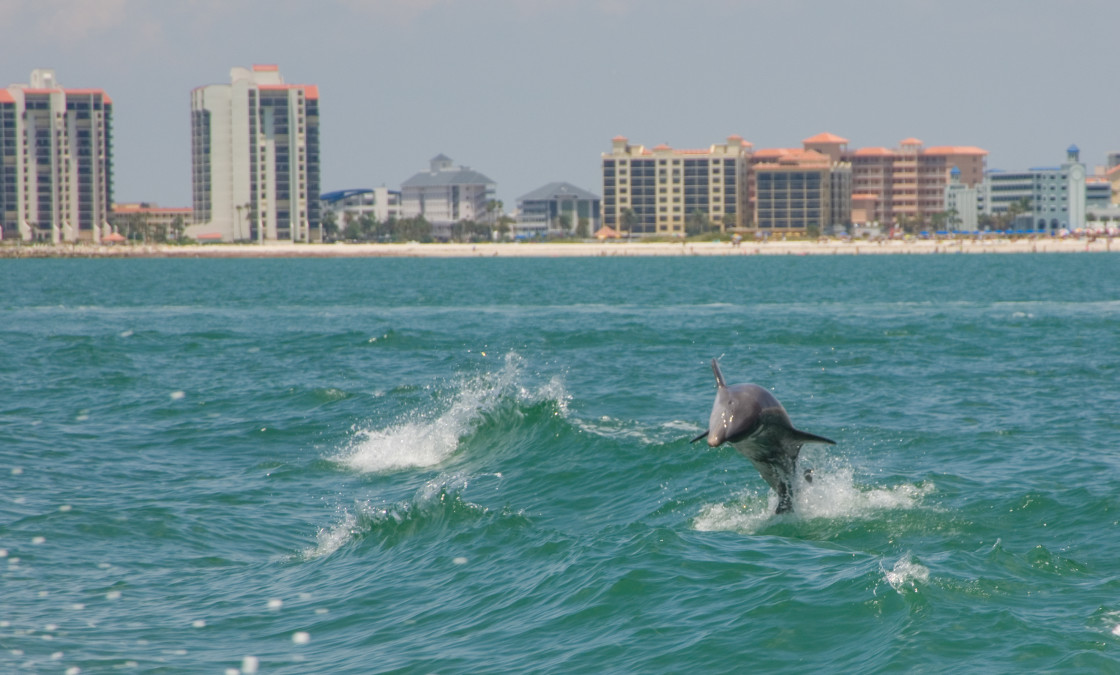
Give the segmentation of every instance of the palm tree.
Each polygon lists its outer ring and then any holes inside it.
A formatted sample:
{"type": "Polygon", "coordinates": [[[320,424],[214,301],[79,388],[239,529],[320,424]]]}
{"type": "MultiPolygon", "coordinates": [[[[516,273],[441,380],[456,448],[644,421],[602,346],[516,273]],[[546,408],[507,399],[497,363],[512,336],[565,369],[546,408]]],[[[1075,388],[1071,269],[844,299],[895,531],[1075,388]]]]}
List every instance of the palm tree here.
{"type": "Polygon", "coordinates": [[[628,207],[622,210],[620,220],[621,229],[625,232],[627,238],[629,238],[632,234],[634,226],[638,223],[638,217],[636,213],[633,209],[628,207]]]}

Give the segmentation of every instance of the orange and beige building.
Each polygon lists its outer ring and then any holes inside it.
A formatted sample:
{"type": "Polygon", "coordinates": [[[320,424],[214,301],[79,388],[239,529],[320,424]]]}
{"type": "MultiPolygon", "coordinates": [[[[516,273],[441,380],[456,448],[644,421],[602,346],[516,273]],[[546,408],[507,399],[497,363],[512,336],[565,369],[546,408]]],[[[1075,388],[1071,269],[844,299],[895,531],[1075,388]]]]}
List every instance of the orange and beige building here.
{"type": "Polygon", "coordinates": [[[0,232],[5,240],[58,242],[97,241],[110,232],[109,216],[112,199],[112,100],[102,89],[71,89],[60,87],[51,69],[35,69],[28,84],[16,84],[0,90],[0,232]]]}
{"type": "Polygon", "coordinates": [[[872,147],[859,149],[845,153],[852,166],[853,205],[860,204],[859,222],[878,222],[884,225],[897,225],[909,222],[920,222],[945,209],[945,194],[954,166],[958,169],[960,183],[973,188],[983,182],[987,151],[973,146],[935,146],[927,148],[917,138],[906,138],[896,148],[872,147]]]}
{"type": "Polygon", "coordinates": [[[604,225],[639,236],[684,234],[688,216],[698,209],[721,229],[760,233],[810,232],[832,226],[868,223],[890,226],[927,221],[933,214],[944,212],[946,192],[952,176],[965,186],[976,187],[984,180],[987,151],[971,146],[926,146],[916,138],[904,139],[897,148],[874,147],[850,149],[847,139],[828,132],[803,139],[801,148],[756,149],[738,135],[703,150],[676,150],[664,144],[651,149],[630,143],[625,136],[613,138],[611,152],[602,154],[604,225]]]}

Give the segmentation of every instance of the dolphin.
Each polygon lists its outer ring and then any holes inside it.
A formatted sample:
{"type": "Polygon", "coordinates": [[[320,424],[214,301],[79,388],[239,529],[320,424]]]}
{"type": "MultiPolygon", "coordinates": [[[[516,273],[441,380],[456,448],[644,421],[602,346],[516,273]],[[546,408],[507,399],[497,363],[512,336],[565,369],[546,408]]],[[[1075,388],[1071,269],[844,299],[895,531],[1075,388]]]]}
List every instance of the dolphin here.
{"type": "MultiPolygon", "coordinates": [[[[718,385],[707,431],[692,439],[693,443],[706,437],[710,448],[729,443],[752,463],[764,479],[778,494],[779,502],[776,513],[780,514],[792,510],[793,482],[799,453],[804,442],[835,444],[833,440],[795,429],[785,409],[769,391],[755,384],[740,384],[727,387],[716,358],[710,362],[718,385]]],[[[807,471],[806,480],[812,480],[807,471]]]]}

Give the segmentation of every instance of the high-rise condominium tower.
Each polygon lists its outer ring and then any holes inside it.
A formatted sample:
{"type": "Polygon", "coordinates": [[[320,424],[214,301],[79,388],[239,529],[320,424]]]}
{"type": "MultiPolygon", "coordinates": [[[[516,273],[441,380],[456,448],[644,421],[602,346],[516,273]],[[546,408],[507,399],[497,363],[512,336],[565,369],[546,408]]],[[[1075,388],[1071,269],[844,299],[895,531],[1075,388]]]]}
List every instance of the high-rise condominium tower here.
{"type": "Polygon", "coordinates": [[[321,237],[319,218],[319,94],[316,85],[286,85],[275,65],[257,65],[250,69],[236,67],[231,70],[231,84],[203,86],[191,91],[193,205],[194,224],[188,234],[199,238],[228,241],[318,241],[321,237]]]}
{"type": "Polygon", "coordinates": [[[21,239],[27,241],[100,241],[102,235],[108,234],[112,195],[111,129],[112,103],[108,95],[101,89],[64,89],[58,85],[53,69],[38,69],[31,72],[30,84],[16,84],[0,91],[0,229],[4,239],[21,239]]]}

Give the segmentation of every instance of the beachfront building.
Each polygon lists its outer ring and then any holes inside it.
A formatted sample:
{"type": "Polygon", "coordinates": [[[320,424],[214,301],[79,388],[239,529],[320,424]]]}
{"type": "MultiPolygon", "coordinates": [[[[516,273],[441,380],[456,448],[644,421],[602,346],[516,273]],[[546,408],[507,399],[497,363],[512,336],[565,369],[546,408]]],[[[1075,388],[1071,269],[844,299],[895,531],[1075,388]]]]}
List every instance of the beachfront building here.
{"type": "Polygon", "coordinates": [[[767,235],[791,233],[825,233],[829,228],[844,227],[851,222],[852,176],[851,165],[843,159],[848,140],[827,132],[804,140],[802,149],[786,148],[762,149],[753,153],[749,160],[749,191],[753,213],[753,228],[756,233],[767,235]]]}
{"type": "Polygon", "coordinates": [[[515,239],[543,238],[550,236],[578,236],[584,238],[599,230],[601,221],[601,200],[599,196],[565,182],[552,182],[518,198],[513,234],[515,239]]]}
{"type": "Polygon", "coordinates": [[[422,217],[431,224],[433,237],[440,240],[450,240],[452,224],[464,221],[491,222],[496,216],[496,183],[483,174],[466,166],[455,166],[453,160],[441,153],[431,160],[429,171],[417,173],[401,184],[401,210],[405,218],[422,217]]]}
{"type": "Polygon", "coordinates": [[[677,150],[663,144],[650,149],[640,145],[631,145],[625,136],[613,138],[611,152],[601,154],[603,190],[602,204],[603,225],[626,236],[683,236],[691,231],[744,229],[749,222],[747,168],[751,145],[734,134],[726,142],[695,150],[677,150]]]}
{"type": "Polygon", "coordinates": [[[987,151],[971,146],[939,146],[924,148],[921,140],[909,138],[902,141],[899,148],[870,147],[846,151],[841,155],[852,166],[852,193],[859,196],[859,211],[870,220],[886,226],[924,224],[931,220],[931,216],[944,211],[946,192],[954,166],[959,170],[959,181],[965,186],[975,186],[983,181],[987,151]]]}
{"type": "Polygon", "coordinates": [[[53,69],[35,69],[28,84],[14,84],[0,91],[0,235],[6,240],[61,242],[83,241],[98,242],[110,232],[109,216],[112,199],[112,100],[102,89],[65,89],[58,84],[53,69]]]}
{"type": "Polygon", "coordinates": [[[112,226],[114,233],[128,239],[163,241],[175,241],[185,234],[186,228],[192,221],[192,209],[188,207],[161,207],[154,203],[146,202],[134,202],[130,203],[117,203],[112,206],[109,222],[112,226]]]}
{"type": "Polygon", "coordinates": [[[830,188],[831,164],[826,156],[814,151],[787,149],[759,150],[751,159],[751,167],[754,214],[754,225],[760,233],[773,234],[793,232],[820,232],[825,225],[831,224],[832,192],[830,188]]]}
{"type": "Polygon", "coordinates": [[[1016,216],[1013,228],[1052,234],[1061,231],[1084,227],[1086,212],[1086,168],[1080,161],[1080,150],[1074,145],[1067,149],[1066,162],[1058,166],[1032,168],[1025,171],[1012,172],[993,170],[988,172],[981,188],[979,210],[986,215],[997,216],[1010,213],[1016,216]]]}
{"type": "Polygon", "coordinates": [[[321,240],[319,193],[319,94],[317,86],[286,84],[275,65],[255,65],[251,69],[236,67],[230,70],[230,83],[195,88],[191,94],[191,126],[194,221],[187,234],[202,240],[269,242],[305,242],[321,240]]]}
{"type": "Polygon", "coordinates": [[[320,198],[322,213],[333,212],[337,224],[341,228],[350,221],[369,216],[376,222],[384,222],[402,217],[401,192],[383,187],[368,189],[355,189],[341,190],[323,194],[320,198]]]}
{"type": "Polygon", "coordinates": [[[978,230],[979,222],[979,186],[972,186],[964,184],[960,179],[961,171],[955,166],[950,173],[950,181],[945,191],[944,212],[948,215],[944,226],[950,231],[957,231],[974,232],[978,230]]]}
{"type": "Polygon", "coordinates": [[[1100,209],[1109,207],[1112,203],[1112,185],[1107,178],[1099,176],[1091,176],[1086,178],[1086,209],[1100,209]]]}

